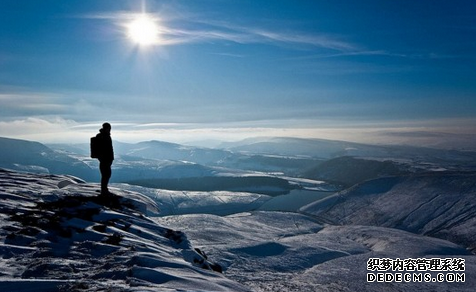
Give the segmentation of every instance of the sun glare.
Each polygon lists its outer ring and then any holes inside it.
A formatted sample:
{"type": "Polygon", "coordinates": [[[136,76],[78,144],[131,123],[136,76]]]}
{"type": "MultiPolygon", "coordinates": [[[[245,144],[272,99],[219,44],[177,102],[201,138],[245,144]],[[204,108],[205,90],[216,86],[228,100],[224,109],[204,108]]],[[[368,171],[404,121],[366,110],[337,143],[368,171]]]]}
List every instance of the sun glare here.
{"type": "Polygon", "coordinates": [[[156,44],[158,43],[159,35],[159,27],[155,20],[144,14],[139,16],[127,25],[127,33],[130,40],[137,44],[141,46],[146,46],[156,44]]]}

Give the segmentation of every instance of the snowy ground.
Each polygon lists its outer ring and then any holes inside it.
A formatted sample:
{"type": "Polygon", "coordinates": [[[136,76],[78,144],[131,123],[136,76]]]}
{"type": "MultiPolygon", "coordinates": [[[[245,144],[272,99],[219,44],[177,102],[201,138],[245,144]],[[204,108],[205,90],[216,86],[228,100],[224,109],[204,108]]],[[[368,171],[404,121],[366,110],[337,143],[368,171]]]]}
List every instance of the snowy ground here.
{"type": "Polygon", "coordinates": [[[221,267],[208,261],[205,256],[191,246],[185,234],[159,225],[146,216],[157,214],[157,206],[153,201],[142,195],[115,189],[116,197],[101,199],[96,191],[97,185],[85,184],[67,176],[43,176],[0,171],[0,252],[2,256],[0,260],[0,291],[249,291],[245,287],[224,277],[219,271],[221,267]]]}
{"type": "Polygon", "coordinates": [[[176,191],[164,190],[124,184],[114,184],[117,188],[138,192],[146,196],[155,202],[160,209],[160,216],[171,215],[175,215],[201,213],[206,213],[220,215],[225,215],[254,210],[258,208],[271,199],[271,197],[266,195],[244,192],[215,191],[211,192],[187,191],[176,191]]]}
{"type": "Polygon", "coordinates": [[[222,217],[202,214],[160,217],[153,219],[161,224],[184,231],[194,246],[199,247],[223,267],[226,276],[249,287],[254,291],[473,291],[476,284],[476,258],[462,247],[443,240],[418,235],[390,228],[361,226],[342,226],[324,225],[307,216],[295,213],[267,212],[251,212],[222,217]],[[460,258],[466,260],[465,283],[404,282],[400,283],[367,283],[367,262],[370,258],[413,259],[422,258],[460,258]]]}
{"type": "MultiPolygon", "coordinates": [[[[253,211],[257,205],[270,201],[270,197],[249,193],[211,192],[171,192],[151,190],[144,194],[118,186],[112,190],[117,196],[105,199],[98,197],[98,185],[85,183],[71,177],[19,173],[0,170],[0,291],[278,291],[473,291],[476,286],[476,257],[464,247],[448,241],[387,227],[358,225],[336,225],[337,218],[322,215],[316,208],[307,208],[309,214],[272,211],[253,211]],[[430,275],[429,281],[367,282],[368,273],[376,273],[367,269],[369,259],[450,259],[454,268],[458,260],[464,260],[464,271],[416,272],[404,272],[410,275],[421,274],[430,275]],[[235,214],[219,217],[220,207],[233,209],[235,214]],[[447,275],[464,274],[464,281],[451,282],[447,275]],[[442,275],[444,282],[432,281],[440,279],[437,275],[442,275]],[[198,214],[181,214],[187,210],[198,214]],[[198,213],[206,209],[210,214],[198,213]]],[[[331,204],[333,196],[321,201],[331,204]]],[[[390,276],[399,273],[386,271],[390,276]]]]}
{"type": "Polygon", "coordinates": [[[371,180],[346,190],[327,197],[302,208],[302,212],[328,220],[338,224],[353,225],[366,225],[392,227],[415,233],[446,239],[464,246],[476,253],[476,200],[476,177],[475,173],[457,172],[441,173],[430,173],[398,177],[390,177],[371,180]]]}

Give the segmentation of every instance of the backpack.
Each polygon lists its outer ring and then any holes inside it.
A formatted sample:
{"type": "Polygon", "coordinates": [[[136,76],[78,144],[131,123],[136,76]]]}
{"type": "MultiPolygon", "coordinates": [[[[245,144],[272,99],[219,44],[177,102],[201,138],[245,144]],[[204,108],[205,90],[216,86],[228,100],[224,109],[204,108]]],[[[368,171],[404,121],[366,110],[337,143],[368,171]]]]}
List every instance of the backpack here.
{"type": "Polygon", "coordinates": [[[100,152],[100,142],[98,137],[95,136],[90,138],[90,154],[91,158],[99,158],[100,152]]]}

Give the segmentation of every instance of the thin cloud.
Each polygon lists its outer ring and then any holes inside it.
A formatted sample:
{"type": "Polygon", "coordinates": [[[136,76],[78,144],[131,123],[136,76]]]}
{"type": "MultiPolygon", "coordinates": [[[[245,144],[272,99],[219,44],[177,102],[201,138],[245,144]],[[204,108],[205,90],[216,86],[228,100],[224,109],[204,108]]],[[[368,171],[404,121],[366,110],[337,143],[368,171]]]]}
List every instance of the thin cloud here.
{"type": "Polygon", "coordinates": [[[39,141],[53,141],[57,139],[62,139],[66,142],[69,139],[77,139],[78,131],[71,131],[71,128],[78,124],[74,121],[64,119],[59,117],[55,117],[51,119],[40,118],[36,117],[29,117],[24,119],[21,118],[10,121],[0,121],[0,136],[7,137],[11,137],[39,141]]]}
{"type": "Polygon", "coordinates": [[[0,95],[0,101],[2,105],[0,112],[4,117],[13,116],[24,116],[48,114],[57,114],[62,113],[66,110],[66,106],[58,101],[58,96],[52,95],[46,95],[34,93],[4,93],[0,95]]]}
{"type": "MultiPolygon", "coordinates": [[[[346,52],[358,50],[358,46],[352,43],[344,41],[336,37],[324,34],[288,30],[282,31],[265,28],[245,26],[238,25],[220,21],[205,21],[196,16],[178,16],[168,15],[167,17],[159,13],[147,13],[148,16],[154,19],[159,23],[160,37],[160,41],[157,45],[176,45],[192,43],[205,43],[216,41],[231,42],[241,44],[262,44],[278,46],[293,46],[297,48],[303,46],[320,48],[334,50],[340,52],[346,52]]],[[[90,14],[82,16],[84,18],[109,21],[118,26],[124,27],[127,22],[138,16],[141,13],[120,11],[112,13],[100,13],[90,14]]]]}
{"type": "Polygon", "coordinates": [[[209,26],[213,27],[212,29],[192,30],[181,30],[182,35],[189,35],[193,41],[197,41],[220,40],[233,42],[241,44],[264,44],[280,46],[287,46],[291,45],[298,46],[309,46],[345,52],[359,49],[356,45],[325,34],[311,34],[306,32],[296,31],[281,31],[262,28],[240,26],[222,23],[205,22],[196,22],[202,26],[209,26]]]}
{"type": "Polygon", "coordinates": [[[253,34],[259,38],[267,42],[283,43],[288,44],[306,45],[339,51],[349,51],[356,50],[357,46],[353,44],[346,42],[338,40],[338,39],[323,35],[312,35],[301,33],[289,33],[277,32],[260,29],[252,29],[248,31],[253,34]]]}
{"type": "Polygon", "coordinates": [[[223,53],[218,52],[216,53],[211,53],[214,55],[229,57],[234,58],[243,58],[246,56],[242,54],[223,53]]]}

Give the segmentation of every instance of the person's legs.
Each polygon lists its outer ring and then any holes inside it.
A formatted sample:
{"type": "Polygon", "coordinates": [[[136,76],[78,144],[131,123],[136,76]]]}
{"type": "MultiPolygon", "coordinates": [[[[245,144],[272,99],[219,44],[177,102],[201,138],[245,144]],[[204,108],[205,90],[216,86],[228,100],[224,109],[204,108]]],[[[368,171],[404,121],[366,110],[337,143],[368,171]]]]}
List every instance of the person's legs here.
{"type": "Polygon", "coordinates": [[[107,194],[109,193],[108,189],[108,185],[111,175],[111,168],[112,162],[108,161],[100,161],[99,166],[101,174],[101,194],[107,194]]]}

